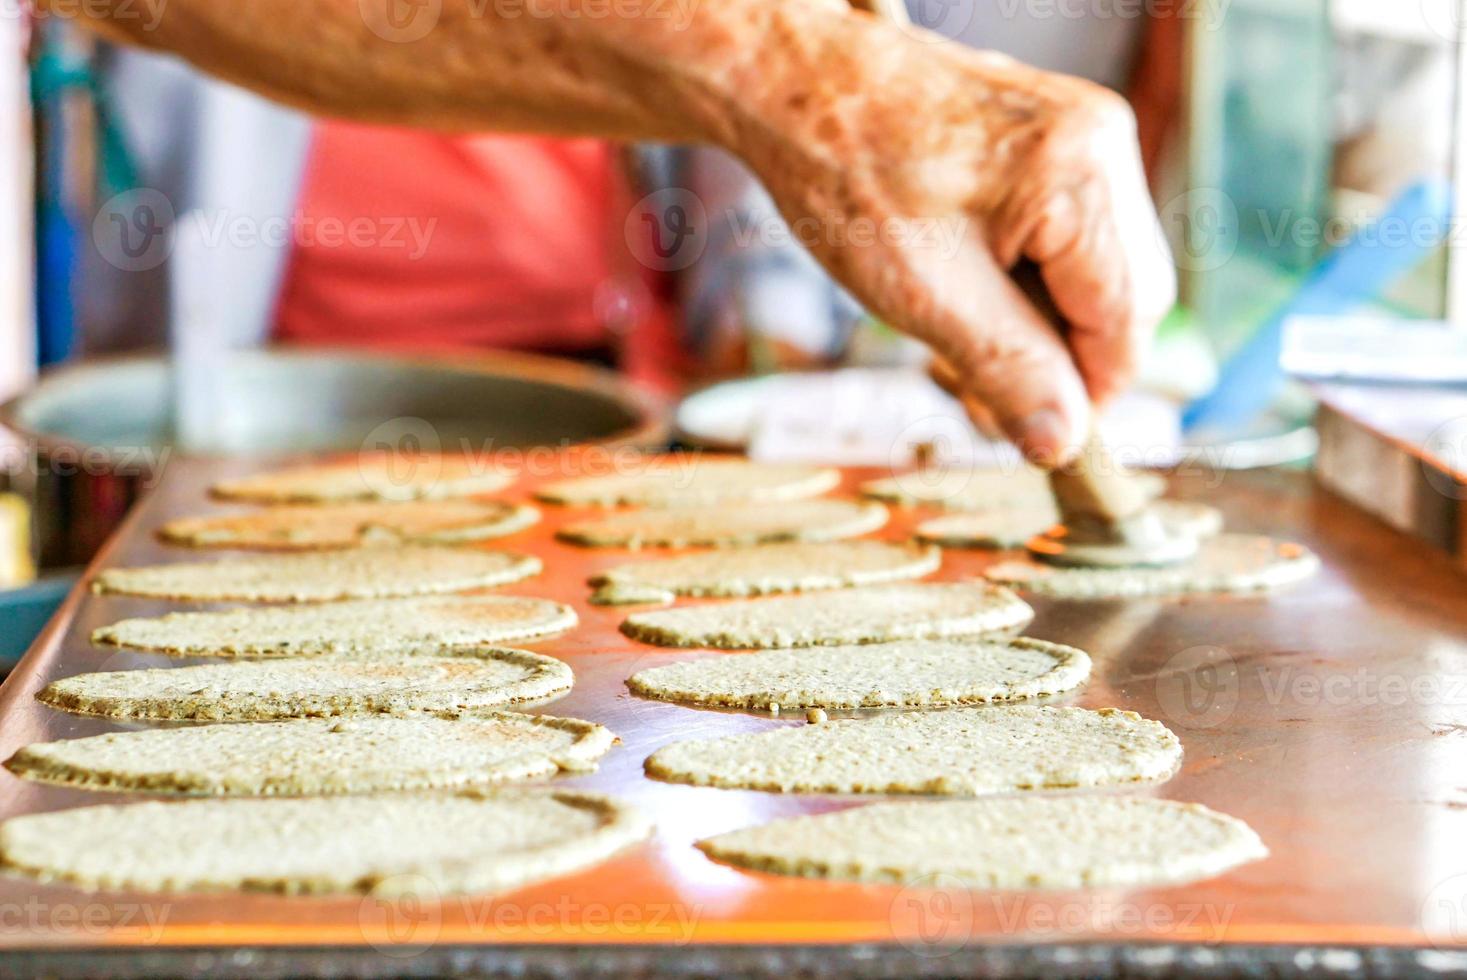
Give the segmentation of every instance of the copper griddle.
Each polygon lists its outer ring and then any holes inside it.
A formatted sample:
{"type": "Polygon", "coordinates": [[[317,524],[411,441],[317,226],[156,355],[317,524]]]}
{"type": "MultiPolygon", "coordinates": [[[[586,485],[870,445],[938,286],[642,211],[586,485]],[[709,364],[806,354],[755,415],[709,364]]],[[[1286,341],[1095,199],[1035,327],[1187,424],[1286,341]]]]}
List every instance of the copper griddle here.
{"type": "MultiPolygon", "coordinates": [[[[599,721],[622,737],[598,771],[559,784],[611,793],[645,808],[658,823],[657,838],[592,869],[504,895],[463,899],[286,898],[260,895],[148,896],[95,892],[0,877],[0,943],[11,971],[155,976],[194,971],[251,975],[419,975],[451,969],[480,973],[762,973],[924,975],[1027,972],[1219,973],[1262,966],[1283,972],[1467,965],[1467,648],[1467,579],[1448,562],[1316,488],[1301,472],[1199,473],[1174,475],[1174,495],[1219,504],[1234,530],[1270,532],[1301,540],[1320,551],[1325,567],[1315,580],[1267,598],[1062,602],[1031,599],[1038,612],[1028,634],[1084,647],[1095,657],[1094,677],[1071,704],[1128,708],[1169,724],[1185,743],[1185,764],[1174,780],[1140,792],[1206,804],[1250,822],[1272,851],[1270,857],[1214,879],[1179,888],[1044,894],[970,892],[939,880],[914,888],[808,881],[748,873],[714,864],[690,845],[700,837],[781,817],[830,810],[870,800],[728,791],[662,784],[643,777],[642,759],[670,740],[763,729],[803,720],[688,708],[633,697],[622,681],[644,667],[709,653],[660,650],[624,639],[615,628],[627,611],[587,605],[586,576],[629,557],[625,552],[584,550],[553,541],[555,527],[581,511],[547,507],[541,524],[492,545],[535,553],[546,561],[543,575],[502,591],[568,601],[583,618],[574,632],[527,646],[569,661],[578,679],[571,694],[538,710],[599,721]]],[[[163,613],[175,603],[89,595],[79,587],[0,692],[0,755],[34,740],[78,737],[128,726],[53,712],[32,699],[45,682],[79,672],[197,662],[91,648],[88,631],[121,617],[163,613]]],[[[156,543],[150,533],[167,517],[220,509],[203,492],[213,479],[258,468],[241,462],[177,462],[97,560],[96,567],[200,558],[156,543]]],[[[140,797],[48,788],[18,779],[0,772],[0,817],[140,797]]],[[[574,458],[543,456],[507,496],[525,498],[536,481],[577,469],[574,458]]],[[[973,577],[991,557],[949,550],[937,579],[973,577]]],[[[926,511],[896,511],[880,537],[902,538],[926,511]]],[[[852,470],[846,488],[879,473],[852,470]]]]}

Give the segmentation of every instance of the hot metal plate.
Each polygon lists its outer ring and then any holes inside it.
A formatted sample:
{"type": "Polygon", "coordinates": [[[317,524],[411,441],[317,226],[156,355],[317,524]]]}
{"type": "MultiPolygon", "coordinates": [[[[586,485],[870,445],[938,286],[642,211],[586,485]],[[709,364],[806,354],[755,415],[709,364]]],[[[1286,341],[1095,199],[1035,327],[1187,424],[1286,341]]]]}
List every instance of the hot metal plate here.
{"type": "MultiPolygon", "coordinates": [[[[493,543],[542,556],[545,573],[502,591],[569,601],[583,618],[575,632],[526,646],[567,660],[578,675],[574,692],[537,710],[598,720],[622,738],[598,771],[559,784],[612,793],[645,808],[658,822],[657,838],[591,870],[491,898],[409,900],[212,895],[158,897],[97,893],[0,877],[0,948],[62,953],[47,968],[98,969],[84,949],[132,951],[103,963],[200,968],[197,947],[270,947],[265,959],[208,960],[247,974],[273,961],[310,973],[357,972],[417,972],[451,953],[472,969],[555,967],[579,944],[612,944],[637,957],[627,963],[776,972],[794,962],[849,974],[862,965],[901,974],[1030,962],[1100,971],[1118,968],[1115,958],[1055,958],[1055,952],[1110,944],[1163,969],[1176,946],[1197,965],[1278,943],[1317,947],[1421,947],[1440,964],[1460,963],[1467,924],[1467,580],[1450,563],[1312,486],[1307,475],[1281,472],[1193,473],[1174,477],[1174,494],[1219,505],[1232,529],[1288,535],[1319,550],[1325,565],[1317,579],[1269,597],[1034,603],[1038,614],[1028,634],[1085,648],[1095,657],[1094,679],[1070,704],[1127,708],[1168,723],[1186,745],[1185,767],[1170,783],[1140,791],[1205,804],[1249,821],[1271,849],[1271,857],[1209,881],[1178,888],[1022,895],[965,891],[937,879],[924,889],[818,882],[746,873],[712,863],[690,845],[700,837],[780,817],[852,805],[853,798],[775,795],[660,784],[642,776],[642,759],[667,741],[800,723],[795,719],[693,709],[632,697],[622,683],[636,669],[703,654],[641,646],[616,632],[625,610],[587,605],[586,576],[630,557],[625,552],[583,550],[552,540],[557,524],[583,511],[546,507],[539,526],[493,543]],[[357,949],[335,962],[330,947],[357,949]],[[841,947],[822,961],[820,945],[841,947]],[[508,947],[498,960],[484,946],[508,947]]],[[[88,632],[119,617],[162,613],[175,604],[77,593],[0,692],[0,755],[32,740],[83,736],[124,726],[48,710],[32,694],[50,680],[78,672],[189,662],[89,647],[88,632]]],[[[221,509],[204,497],[208,482],[252,469],[246,462],[177,462],[97,562],[97,567],[199,558],[155,543],[150,532],[167,517],[221,509]]],[[[133,798],[36,785],[0,772],[0,817],[133,798]]],[[[971,577],[990,558],[951,550],[937,579],[971,577]]],[[[901,538],[926,510],[897,511],[880,537],[901,538]]],[[[555,477],[576,463],[547,455],[526,462],[555,477]]],[[[538,478],[526,477],[505,496],[522,498],[538,478]]],[[[1358,954],[1344,950],[1335,966],[1363,965],[1358,954]]],[[[1271,957],[1287,966],[1321,966],[1312,960],[1271,957]]],[[[852,471],[846,489],[875,472],[852,471]]]]}

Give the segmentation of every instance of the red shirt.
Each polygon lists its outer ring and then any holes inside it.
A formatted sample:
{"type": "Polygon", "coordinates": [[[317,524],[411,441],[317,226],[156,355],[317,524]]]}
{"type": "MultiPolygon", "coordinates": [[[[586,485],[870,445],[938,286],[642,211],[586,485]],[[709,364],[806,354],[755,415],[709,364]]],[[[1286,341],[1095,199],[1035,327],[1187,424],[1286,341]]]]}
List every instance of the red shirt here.
{"type": "MultiPolygon", "coordinates": [[[[635,295],[639,328],[655,327],[654,359],[667,360],[669,335],[667,311],[651,300],[646,271],[633,261],[622,236],[627,194],[621,185],[612,146],[600,141],[500,135],[454,136],[325,120],[316,124],[295,217],[295,239],[277,309],[279,340],[416,350],[489,346],[572,354],[624,346],[609,328],[620,296],[635,295]]],[[[630,370],[644,375],[650,347],[638,328],[624,357],[630,370]]]]}

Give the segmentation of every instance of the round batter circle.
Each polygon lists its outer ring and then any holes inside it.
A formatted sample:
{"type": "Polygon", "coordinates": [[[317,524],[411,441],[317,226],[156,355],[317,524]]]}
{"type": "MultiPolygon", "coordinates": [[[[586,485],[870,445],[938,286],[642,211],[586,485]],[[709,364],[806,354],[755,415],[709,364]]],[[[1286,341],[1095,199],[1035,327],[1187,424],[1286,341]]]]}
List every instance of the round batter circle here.
{"type": "Polygon", "coordinates": [[[826,541],[859,536],[882,527],[889,517],[885,508],[876,503],[821,499],[793,501],[775,506],[764,504],[737,504],[650,509],[618,513],[562,525],[556,536],[563,541],[589,547],[643,548],[744,547],[787,541],[826,541]]]}
{"type": "MultiPolygon", "coordinates": [[[[1059,513],[1051,502],[1040,506],[1030,505],[948,514],[917,524],[916,536],[919,540],[954,549],[1003,549],[1019,547],[1060,522],[1059,513]]],[[[1158,500],[1151,505],[1167,526],[1198,538],[1210,537],[1222,531],[1222,513],[1211,506],[1188,501],[1158,500]]]]}
{"type": "Polygon", "coordinates": [[[508,648],[484,648],[447,657],[427,656],[352,658],[328,656],[80,674],[50,683],[35,696],[46,705],[78,714],[138,720],[245,721],[387,713],[459,711],[548,698],[571,689],[573,674],[563,661],[528,651],[508,648]]]}
{"type": "Polygon", "coordinates": [[[543,565],[538,557],[507,552],[464,548],[407,547],[392,549],[361,549],[333,552],[287,554],[101,570],[90,586],[95,593],[188,601],[320,602],[452,593],[507,584],[539,574],[543,565]]]}
{"type": "Polygon", "coordinates": [[[1114,568],[1064,568],[1029,560],[1010,560],[989,567],[984,574],[992,581],[1033,593],[1076,599],[1181,595],[1204,593],[1246,593],[1274,589],[1306,579],[1316,573],[1320,565],[1316,555],[1304,546],[1263,536],[1228,533],[1202,541],[1194,558],[1176,565],[1162,567],[1114,568]]]}
{"type": "Polygon", "coordinates": [[[719,655],[643,670],[628,680],[628,687],[638,695],[683,703],[766,711],[772,703],[786,708],[917,708],[1022,700],[1066,692],[1084,683],[1092,669],[1089,655],[1072,647],[1025,638],[1005,642],[967,638],[948,640],[916,640],[879,644],[765,651],[738,655],[719,655]]]}
{"type": "Polygon", "coordinates": [[[740,597],[843,588],[920,577],[938,569],[942,556],[936,547],[865,540],[813,543],[799,542],[762,545],[753,548],[720,550],[631,563],[611,568],[592,577],[588,583],[597,589],[590,600],[597,604],[627,604],[639,602],[671,602],[678,596],[740,597]]]}
{"type": "Polygon", "coordinates": [[[169,613],[160,617],[126,619],[98,629],[90,637],[94,644],[152,651],[180,656],[205,656],[231,658],[277,658],[337,654],[345,656],[439,654],[554,634],[576,626],[577,616],[571,607],[543,599],[515,596],[481,595],[350,601],[308,606],[250,607],[219,611],[169,613]]]}
{"type": "Polygon", "coordinates": [[[404,502],[380,502],[321,505],[280,505],[242,513],[181,518],[166,522],[158,531],[159,538],[167,543],[195,548],[228,548],[276,551],[303,551],[415,545],[442,545],[461,544],[507,535],[526,528],[540,519],[535,508],[495,501],[451,500],[417,500],[404,502]]]}
{"type": "Polygon", "coordinates": [[[60,881],[87,888],[147,892],[247,891],[292,894],[396,894],[401,887],[441,894],[489,893],[572,872],[597,863],[649,835],[651,826],[639,813],[610,798],[583,793],[465,790],[450,794],[389,794],[373,796],[169,801],[83,807],[11,818],[0,825],[0,868],[45,881],[60,881]]]}
{"type": "Polygon", "coordinates": [[[371,716],[348,720],[310,719],[149,729],[26,745],[4,763],[11,773],[37,781],[95,790],[226,796],[286,796],[365,793],[485,785],[550,776],[562,770],[587,771],[610,749],[615,737],[602,726],[579,720],[495,710],[410,717],[371,716]]]}
{"type": "Polygon", "coordinates": [[[627,472],[562,481],[541,486],[534,494],[539,501],[564,505],[609,507],[623,505],[661,507],[781,501],[817,496],[834,488],[841,481],[838,469],[799,465],[758,463],[740,458],[703,458],[683,455],[643,459],[625,465],[627,472]]]}
{"type": "Polygon", "coordinates": [[[1242,821],[1199,805],[1142,797],[1103,795],[1069,795],[1002,798],[959,802],[908,802],[877,804],[782,820],[715,836],[696,843],[711,859],[751,870],[803,877],[908,884],[942,880],[978,889],[1065,889],[1175,885],[1212,877],[1269,854],[1259,836],[1242,821]]]}
{"type": "Polygon", "coordinates": [[[625,618],[620,631],[635,639],[663,646],[746,649],[877,643],[908,639],[982,635],[1017,629],[1032,620],[1033,610],[1010,591],[979,582],[953,583],[898,583],[803,595],[712,603],[692,607],[635,613],[625,618]]]}
{"type": "Polygon", "coordinates": [[[804,793],[897,793],[968,796],[1024,790],[1097,787],[1161,781],[1173,775],[1183,754],[1179,739],[1162,724],[1119,709],[1015,705],[878,715],[873,718],[835,720],[708,740],[676,742],[654,752],[645,762],[647,775],[664,781],[725,788],[804,793]]]}
{"type": "Polygon", "coordinates": [[[210,488],[211,495],[222,500],[263,504],[332,504],[358,501],[435,499],[493,493],[509,485],[514,478],[484,462],[460,455],[415,454],[384,452],[364,452],[350,458],[277,469],[219,482],[210,488]]]}

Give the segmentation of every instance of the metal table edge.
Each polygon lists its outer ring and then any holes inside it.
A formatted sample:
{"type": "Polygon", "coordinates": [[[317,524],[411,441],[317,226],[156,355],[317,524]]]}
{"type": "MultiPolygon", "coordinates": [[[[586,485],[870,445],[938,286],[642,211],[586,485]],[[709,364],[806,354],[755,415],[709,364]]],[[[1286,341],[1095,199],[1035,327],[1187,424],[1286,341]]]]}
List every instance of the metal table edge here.
{"type": "Polygon", "coordinates": [[[1086,943],[907,947],[899,944],[862,944],[840,947],[796,945],[720,945],[691,948],[628,944],[449,945],[379,951],[363,947],[256,946],[227,949],[197,947],[21,949],[0,956],[5,977],[94,977],[108,980],[208,976],[216,978],[369,978],[381,980],[433,977],[559,977],[673,978],[714,977],[907,978],[986,977],[1170,977],[1182,972],[1199,977],[1442,976],[1467,975],[1467,951],[1383,946],[1086,943]]]}

